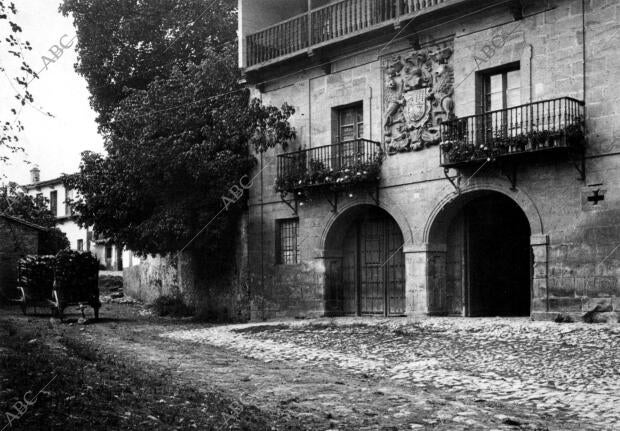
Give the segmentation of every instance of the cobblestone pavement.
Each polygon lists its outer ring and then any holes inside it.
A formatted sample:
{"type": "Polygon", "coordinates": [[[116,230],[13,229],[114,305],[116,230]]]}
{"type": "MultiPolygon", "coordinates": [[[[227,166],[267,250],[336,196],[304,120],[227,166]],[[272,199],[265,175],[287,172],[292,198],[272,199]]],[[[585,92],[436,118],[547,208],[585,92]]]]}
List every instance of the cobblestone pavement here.
{"type": "MultiPolygon", "coordinates": [[[[571,417],[564,429],[620,430],[620,326],[573,324],[559,324],[548,322],[531,322],[526,319],[465,319],[435,318],[415,322],[404,319],[341,318],[226,326],[169,332],[162,335],[172,339],[204,343],[238,351],[242,356],[267,362],[292,361],[319,366],[326,364],[335,365],[352,373],[373,378],[386,378],[403,386],[436,389],[456,395],[466,394],[482,402],[495,401],[517,404],[538,417],[571,417]]],[[[465,412],[457,413],[438,409],[435,413],[436,420],[449,419],[453,422],[464,424],[464,429],[476,429],[476,420],[465,412]]]]}

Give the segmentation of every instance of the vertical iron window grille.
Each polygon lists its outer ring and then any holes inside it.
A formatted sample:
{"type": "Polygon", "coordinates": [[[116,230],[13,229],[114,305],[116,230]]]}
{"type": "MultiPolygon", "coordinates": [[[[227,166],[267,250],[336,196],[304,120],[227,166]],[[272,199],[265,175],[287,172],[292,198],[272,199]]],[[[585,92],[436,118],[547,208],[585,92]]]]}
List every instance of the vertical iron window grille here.
{"type": "Polygon", "coordinates": [[[278,236],[277,241],[277,264],[297,264],[299,261],[298,238],[298,219],[286,219],[284,220],[279,220],[277,232],[278,236]]]}

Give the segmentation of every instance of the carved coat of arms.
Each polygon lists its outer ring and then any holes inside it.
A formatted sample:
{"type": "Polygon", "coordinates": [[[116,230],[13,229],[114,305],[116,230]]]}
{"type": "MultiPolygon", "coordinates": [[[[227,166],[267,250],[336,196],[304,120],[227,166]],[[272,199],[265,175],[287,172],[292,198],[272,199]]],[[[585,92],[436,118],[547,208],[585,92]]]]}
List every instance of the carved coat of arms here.
{"type": "Polygon", "coordinates": [[[420,150],[428,146],[438,144],[440,140],[438,125],[454,116],[453,87],[454,77],[453,70],[449,63],[453,52],[450,44],[446,43],[434,47],[383,58],[384,82],[384,142],[390,155],[399,152],[420,150]]]}
{"type": "Polygon", "coordinates": [[[405,104],[404,103],[403,112],[408,123],[416,125],[417,127],[421,127],[428,119],[431,108],[429,98],[428,100],[429,92],[425,89],[420,89],[416,90],[407,91],[403,96],[405,104]]]}

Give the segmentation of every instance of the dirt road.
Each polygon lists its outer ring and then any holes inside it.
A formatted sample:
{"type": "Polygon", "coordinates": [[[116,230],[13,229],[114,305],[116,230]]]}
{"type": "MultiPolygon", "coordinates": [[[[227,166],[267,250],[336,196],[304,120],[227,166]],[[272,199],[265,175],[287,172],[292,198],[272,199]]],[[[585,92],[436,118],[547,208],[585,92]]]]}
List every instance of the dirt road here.
{"type": "Polygon", "coordinates": [[[154,317],[139,305],[104,304],[101,321],[77,324],[78,314],[68,316],[70,324],[50,321],[49,316],[22,316],[13,309],[0,310],[2,383],[0,401],[7,412],[15,412],[14,405],[28,391],[36,391],[50,383],[23,415],[12,419],[12,429],[115,429],[324,429],[517,430],[620,430],[616,417],[620,415],[617,385],[620,380],[620,331],[607,327],[537,325],[523,320],[452,321],[439,319],[415,323],[404,320],[349,319],[278,322],[266,324],[216,326],[184,320],[154,317]],[[587,410],[590,393],[599,394],[598,410],[587,410]],[[577,375],[595,385],[578,386],[577,375]],[[563,375],[557,367],[571,367],[563,375]]]}

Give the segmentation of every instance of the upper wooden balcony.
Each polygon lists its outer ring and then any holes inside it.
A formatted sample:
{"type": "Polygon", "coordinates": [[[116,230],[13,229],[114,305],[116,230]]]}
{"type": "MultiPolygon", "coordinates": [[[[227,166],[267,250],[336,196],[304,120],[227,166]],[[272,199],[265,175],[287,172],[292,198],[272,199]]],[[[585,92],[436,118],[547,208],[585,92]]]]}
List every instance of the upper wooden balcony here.
{"type": "Polygon", "coordinates": [[[398,29],[401,22],[462,2],[464,0],[340,0],[305,12],[246,36],[245,40],[246,70],[256,69],[354,37],[364,33],[392,26],[398,29]]]}

